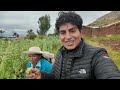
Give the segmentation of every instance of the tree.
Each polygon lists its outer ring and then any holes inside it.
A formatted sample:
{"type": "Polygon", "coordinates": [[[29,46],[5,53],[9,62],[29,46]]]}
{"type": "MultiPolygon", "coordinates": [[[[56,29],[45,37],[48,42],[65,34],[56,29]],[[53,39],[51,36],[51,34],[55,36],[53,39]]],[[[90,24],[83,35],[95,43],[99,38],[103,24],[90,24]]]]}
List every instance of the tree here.
{"type": "Polygon", "coordinates": [[[54,31],[54,35],[58,35],[58,32],[55,28],[54,31]]]}
{"type": "Polygon", "coordinates": [[[48,34],[48,36],[57,36],[58,35],[58,31],[55,29],[54,28],[54,33],[52,34],[48,34]]]}
{"type": "Polygon", "coordinates": [[[27,36],[26,35],[25,39],[31,39],[31,40],[36,38],[37,36],[33,31],[32,29],[31,29],[26,32],[28,33],[27,36]]]}
{"type": "Polygon", "coordinates": [[[18,38],[19,36],[20,35],[15,32],[14,31],[12,36],[14,36],[18,38]]]}
{"type": "Polygon", "coordinates": [[[0,37],[4,37],[1,35],[6,31],[0,30],[0,35],[1,33],[0,37]]]}
{"type": "Polygon", "coordinates": [[[50,23],[50,16],[49,15],[45,15],[45,16],[40,17],[38,21],[39,26],[39,30],[37,30],[37,33],[40,35],[46,35],[47,32],[51,26],[50,23]]]}
{"type": "Polygon", "coordinates": [[[34,34],[33,30],[31,29],[27,31],[28,35],[30,34],[34,34]]]}

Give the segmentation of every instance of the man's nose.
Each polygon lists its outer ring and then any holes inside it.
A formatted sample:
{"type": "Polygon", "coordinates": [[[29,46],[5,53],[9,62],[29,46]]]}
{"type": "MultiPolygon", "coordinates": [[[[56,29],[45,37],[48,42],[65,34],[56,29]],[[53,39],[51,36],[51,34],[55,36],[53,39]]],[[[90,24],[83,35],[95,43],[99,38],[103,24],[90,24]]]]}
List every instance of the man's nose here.
{"type": "Polygon", "coordinates": [[[70,33],[66,33],[66,39],[71,39],[71,34],[70,33]]]}

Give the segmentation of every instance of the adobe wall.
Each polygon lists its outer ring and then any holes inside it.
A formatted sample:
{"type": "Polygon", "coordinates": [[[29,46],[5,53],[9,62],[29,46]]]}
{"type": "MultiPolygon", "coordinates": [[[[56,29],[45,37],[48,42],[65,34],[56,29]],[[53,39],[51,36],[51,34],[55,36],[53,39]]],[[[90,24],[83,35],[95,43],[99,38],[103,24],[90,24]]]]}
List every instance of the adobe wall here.
{"type": "Polygon", "coordinates": [[[92,28],[91,28],[84,26],[83,27],[83,28],[81,32],[82,32],[82,37],[91,37],[92,35],[92,28]]]}
{"type": "Polygon", "coordinates": [[[116,34],[120,34],[120,23],[114,23],[116,24],[108,25],[103,27],[91,28],[93,27],[83,26],[83,27],[82,34],[83,32],[83,37],[94,36],[92,37],[104,36],[116,34]]]}

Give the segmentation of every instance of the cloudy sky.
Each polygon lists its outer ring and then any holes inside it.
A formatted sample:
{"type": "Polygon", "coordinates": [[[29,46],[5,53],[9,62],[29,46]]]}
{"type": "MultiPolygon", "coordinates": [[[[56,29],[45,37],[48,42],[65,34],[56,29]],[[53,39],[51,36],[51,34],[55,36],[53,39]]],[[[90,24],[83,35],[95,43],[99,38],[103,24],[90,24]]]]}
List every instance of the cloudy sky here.
{"type": "MultiPolygon", "coordinates": [[[[49,31],[47,32],[49,33],[53,33],[54,31],[54,27],[55,21],[58,15],[58,12],[60,11],[0,11],[0,29],[5,30],[7,36],[9,33],[9,35],[12,34],[13,31],[17,32],[19,35],[23,35],[27,34],[27,30],[32,29],[33,29],[36,34],[36,30],[38,29],[38,22],[37,24],[39,17],[43,16],[47,14],[48,15],[50,15],[51,23],[52,26],[51,27],[49,31]]],[[[88,25],[88,24],[93,22],[94,21],[98,18],[110,12],[111,11],[76,11],[76,13],[78,13],[83,19],[83,25],[88,25]]]]}

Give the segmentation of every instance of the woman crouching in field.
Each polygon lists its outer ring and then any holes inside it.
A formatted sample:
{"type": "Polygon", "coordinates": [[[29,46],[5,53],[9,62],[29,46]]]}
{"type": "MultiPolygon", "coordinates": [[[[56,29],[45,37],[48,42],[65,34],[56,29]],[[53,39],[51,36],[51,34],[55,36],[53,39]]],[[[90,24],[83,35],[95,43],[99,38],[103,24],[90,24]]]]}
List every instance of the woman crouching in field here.
{"type": "Polygon", "coordinates": [[[41,51],[39,47],[31,47],[30,46],[29,51],[25,51],[22,53],[27,53],[29,57],[29,61],[28,61],[26,73],[27,75],[26,76],[29,76],[27,77],[28,79],[32,79],[30,78],[28,77],[30,76],[33,75],[35,76],[36,75],[31,72],[35,70],[31,70],[33,69],[37,69],[44,72],[49,73],[50,73],[52,69],[52,65],[49,61],[49,59],[48,61],[49,57],[44,57],[47,56],[49,55],[47,54],[51,54],[45,51],[41,51]]]}

